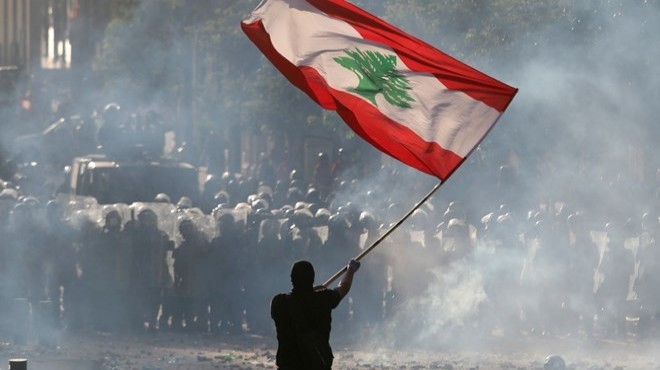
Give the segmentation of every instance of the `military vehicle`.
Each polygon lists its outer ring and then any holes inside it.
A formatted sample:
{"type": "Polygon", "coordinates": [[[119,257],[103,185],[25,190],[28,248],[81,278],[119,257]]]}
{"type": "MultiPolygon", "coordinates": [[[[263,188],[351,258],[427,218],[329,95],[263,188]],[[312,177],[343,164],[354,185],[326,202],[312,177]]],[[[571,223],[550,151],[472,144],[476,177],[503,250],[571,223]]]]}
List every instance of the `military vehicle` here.
{"type": "Polygon", "coordinates": [[[146,202],[153,201],[157,194],[166,193],[174,203],[183,196],[190,197],[194,202],[198,200],[200,195],[200,174],[197,168],[190,164],[167,159],[128,161],[122,161],[110,159],[103,155],[95,154],[75,158],[71,167],[70,186],[70,194],[78,196],[90,196],[96,198],[99,204],[146,202]]]}

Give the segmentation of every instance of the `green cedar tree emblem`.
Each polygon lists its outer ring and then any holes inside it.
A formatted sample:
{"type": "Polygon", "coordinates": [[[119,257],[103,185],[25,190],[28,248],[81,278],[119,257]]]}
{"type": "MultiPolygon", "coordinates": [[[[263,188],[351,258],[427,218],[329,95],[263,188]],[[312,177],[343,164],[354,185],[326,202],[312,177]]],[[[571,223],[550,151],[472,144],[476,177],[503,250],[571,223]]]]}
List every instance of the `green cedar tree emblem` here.
{"type": "Polygon", "coordinates": [[[353,72],[358,76],[359,80],[358,86],[349,90],[367,99],[377,106],[375,98],[377,94],[382,93],[387,102],[393,105],[405,108],[412,108],[408,102],[416,101],[406,92],[412,88],[410,88],[408,79],[396,70],[397,57],[394,55],[385,55],[381,53],[373,51],[362,51],[356,48],[355,51],[347,50],[343,51],[349,56],[343,57],[335,57],[334,60],[343,67],[353,72]]]}

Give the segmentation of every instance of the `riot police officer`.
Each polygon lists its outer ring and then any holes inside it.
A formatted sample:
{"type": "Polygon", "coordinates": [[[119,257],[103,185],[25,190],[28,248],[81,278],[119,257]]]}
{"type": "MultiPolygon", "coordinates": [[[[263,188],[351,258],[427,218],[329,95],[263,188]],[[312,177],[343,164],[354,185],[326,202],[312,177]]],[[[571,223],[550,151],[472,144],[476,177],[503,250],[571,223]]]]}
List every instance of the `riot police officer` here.
{"type": "Polygon", "coordinates": [[[174,286],[177,302],[172,325],[176,328],[183,328],[184,320],[186,329],[203,332],[207,331],[208,311],[208,302],[206,298],[203,264],[208,256],[208,243],[204,236],[199,231],[192,220],[187,217],[180,217],[178,228],[182,241],[173,253],[174,265],[174,286]]]}
{"type": "Polygon", "coordinates": [[[222,331],[231,334],[242,334],[243,315],[242,317],[243,297],[242,290],[244,285],[243,276],[246,272],[244,267],[246,255],[240,248],[244,245],[234,215],[228,210],[221,212],[216,215],[218,234],[211,242],[208,260],[213,267],[210,277],[211,291],[211,312],[210,323],[212,332],[222,331]]]}
{"type": "Polygon", "coordinates": [[[135,310],[133,315],[134,325],[142,326],[146,323],[151,330],[156,329],[158,312],[162,301],[163,289],[172,284],[166,261],[166,252],[173,249],[173,243],[164,231],[160,230],[158,226],[158,215],[148,207],[139,211],[136,224],[131,231],[133,263],[132,268],[132,295],[136,304],[135,310]]]}

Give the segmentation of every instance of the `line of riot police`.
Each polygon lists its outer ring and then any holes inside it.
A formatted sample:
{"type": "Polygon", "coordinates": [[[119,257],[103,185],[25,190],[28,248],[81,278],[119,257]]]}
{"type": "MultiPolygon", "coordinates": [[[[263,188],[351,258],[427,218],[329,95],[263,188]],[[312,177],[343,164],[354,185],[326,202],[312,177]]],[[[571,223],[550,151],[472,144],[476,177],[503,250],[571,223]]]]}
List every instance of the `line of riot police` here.
{"type": "MultiPolygon", "coordinates": [[[[175,204],[164,193],[147,203],[100,205],[93,199],[61,196],[45,203],[7,188],[0,193],[1,249],[0,304],[3,312],[11,312],[17,298],[26,299],[33,308],[51,301],[47,320],[55,329],[117,331],[167,330],[240,334],[246,332],[271,333],[272,327],[268,314],[268,302],[273,293],[289,288],[287,273],[293,261],[306,258],[316,266],[318,280],[326,277],[376,239],[405,209],[391,199],[376,199],[368,192],[360,196],[364,206],[321,198],[315,188],[288,187],[285,193],[254,181],[231,176],[218,180],[208,203],[196,205],[184,197],[175,204]],[[376,203],[392,202],[385,208],[376,203]]],[[[368,330],[393,330],[398,333],[449,332],[456,330],[516,333],[621,335],[633,319],[648,320],[643,327],[650,330],[660,309],[660,302],[652,292],[660,276],[657,245],[658,215],[646,214],[638,223],[595,225],[596,218],[558,203],[556,207],[531,207],[526,214],[503,205],[475,221],[457,201],[445,206],[423,207],[364,261],[362,279],[356,282],[349,301],[335,314],[346,316],[335,321],[368,330]]],[[[0,331],[11,331],[12,315],[5,315],[0,331]]]]}

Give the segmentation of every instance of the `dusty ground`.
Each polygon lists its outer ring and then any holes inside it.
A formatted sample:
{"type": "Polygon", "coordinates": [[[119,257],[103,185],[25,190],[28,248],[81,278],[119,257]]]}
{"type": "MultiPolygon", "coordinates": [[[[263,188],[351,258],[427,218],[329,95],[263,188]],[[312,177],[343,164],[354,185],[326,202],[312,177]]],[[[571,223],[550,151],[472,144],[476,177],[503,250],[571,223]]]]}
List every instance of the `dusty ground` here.
{"type": "MultiPolygon", "coordinates": [[[[566,360],[569,369],[612,370],[649,369],[660,369],[660,343],[627,338],[619,341],[587,341],[569,338],[528,337],[520,335],[512,338],[492,336],[458,348],[430,343],[426,349],[406,348],[405,344],[394,346],[384,346],[344,339],[333,342],[335,353],[335,369],[444,369],[448,370],[469,369],[543,369],[544,358],[550,354],[559,354],[566,360]]],[[[163,333],[128,336],[91,332],[77,335],[64,335],[58,338],[56,348],[47,348],[31,342],[24,346],[16,346],[8,342],[0,342],[0,368],[6,368],[9,359],[19,357],[28,358],[28,370],[105,370],[244,369],[273,369],[276,343],[273,337],[252,335],[234,336],[219,336],[163,333]]]]}

